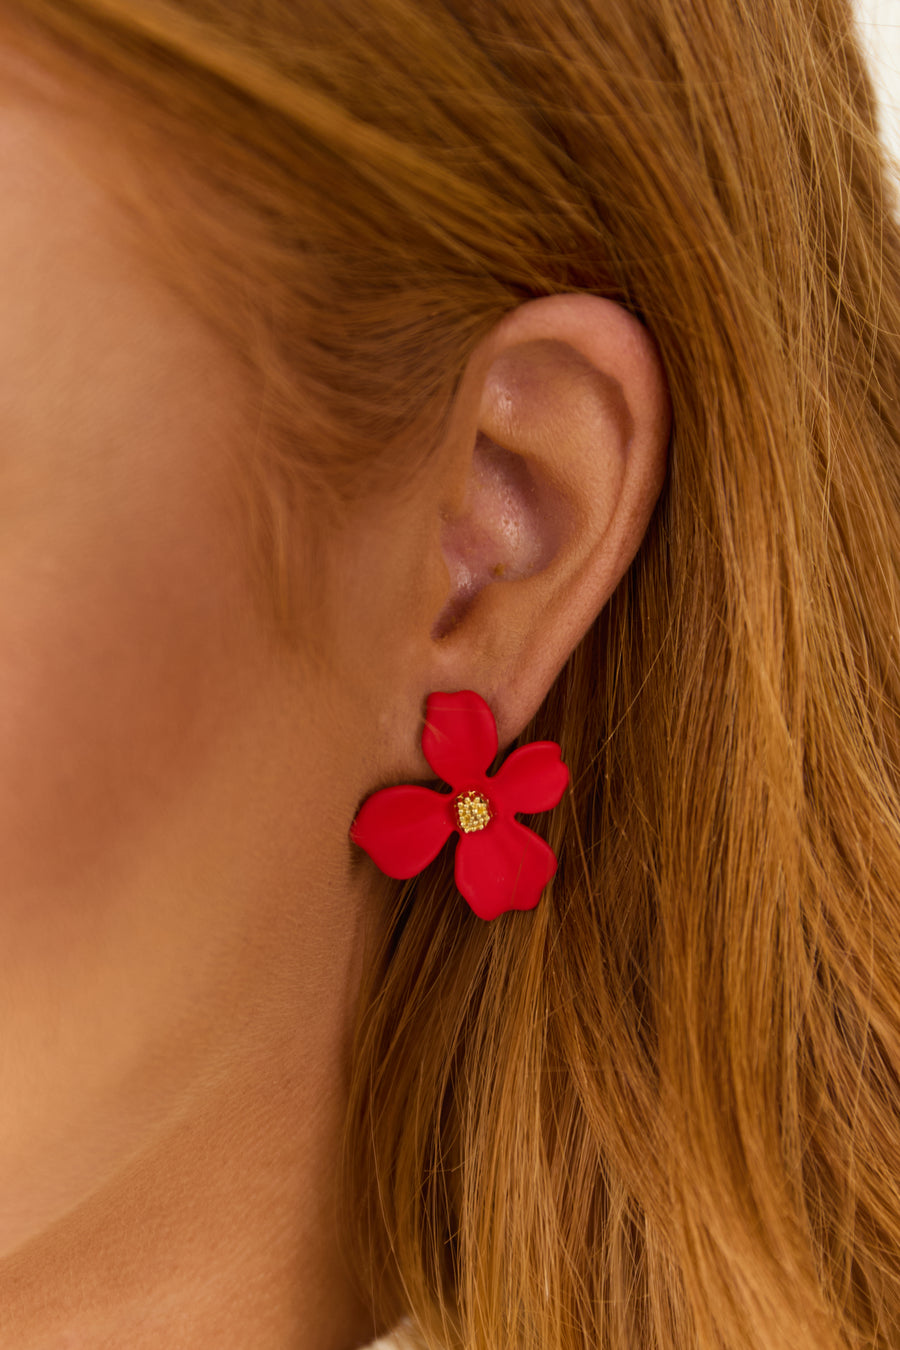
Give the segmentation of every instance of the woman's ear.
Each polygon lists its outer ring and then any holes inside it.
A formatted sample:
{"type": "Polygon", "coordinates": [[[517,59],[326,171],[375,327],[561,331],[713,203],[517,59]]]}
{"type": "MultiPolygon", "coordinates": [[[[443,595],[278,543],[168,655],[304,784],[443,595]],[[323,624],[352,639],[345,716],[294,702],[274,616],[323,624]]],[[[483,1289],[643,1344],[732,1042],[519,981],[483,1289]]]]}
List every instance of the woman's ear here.
{"type": "Polygon", "coordinates": [[[439,491],[434,500],[447,587],[433,616],[422,691],[472,688],[486,698],[495,713],[502,745],[519,733],[539,706],[563,664],[612,593],[638,550],[665,478],[670,419],[667,389],[658,350],[642,323],[613,301],[585,295],[564,295],[529,301],[507,316],[474,353],[460,386],[439,491]]]}

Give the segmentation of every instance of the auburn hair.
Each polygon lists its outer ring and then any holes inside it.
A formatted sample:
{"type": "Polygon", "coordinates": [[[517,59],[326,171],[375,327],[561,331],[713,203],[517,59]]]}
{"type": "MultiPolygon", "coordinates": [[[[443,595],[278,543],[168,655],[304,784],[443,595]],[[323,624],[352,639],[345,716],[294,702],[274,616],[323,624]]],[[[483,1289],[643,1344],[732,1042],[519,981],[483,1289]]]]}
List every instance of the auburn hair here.
{"type": "Polygon", "coordinates": [[[116,103],[120,134],[141,149],[128,193],[161,264],[258,373],[266,398],[254,519],[266,585],[289,634],[283,559],[299,484],[339,500],[382,489],[431,451],[472,348],[516,304],[543,295],[580,290],[616,300],[644,321],[661,351],[674,414],[667,481],[640,552],[525,735],[560,740],[573,785],[549,832],[560,870],[537,910],[482,924],[458,900],[448,866],[396,890],[389,941],[368,970],[350,1078],[345,1200],[362,1276],[385,1320],[407,1313],[423,1343],[476,1350],[759,1350],[896,1348],[900,1338],[900,240],[870,82],[845,0],[123,0],[13,0],[18,36],[116,103]]]}

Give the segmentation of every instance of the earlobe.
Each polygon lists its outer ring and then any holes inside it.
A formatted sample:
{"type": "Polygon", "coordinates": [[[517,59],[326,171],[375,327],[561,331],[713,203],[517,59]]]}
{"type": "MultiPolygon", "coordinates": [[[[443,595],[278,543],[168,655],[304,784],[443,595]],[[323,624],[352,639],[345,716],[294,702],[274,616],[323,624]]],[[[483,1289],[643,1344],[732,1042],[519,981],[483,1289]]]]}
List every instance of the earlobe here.
{"type": "Polygon", "coordinates": [[[615,303],[590,296],[570,295],[533,300],[506,317],[472,363],[472,423],[464,492],[457,508],[444,514],[440,531],[449,592],[434,619],[432,688],[478,688],[495,710],[502,744],[515,737],[534,713],[564,663],[623,576],[640,545],[665,476],[670,413],[662,362],[651,337],[635,318],[615,303]]]}

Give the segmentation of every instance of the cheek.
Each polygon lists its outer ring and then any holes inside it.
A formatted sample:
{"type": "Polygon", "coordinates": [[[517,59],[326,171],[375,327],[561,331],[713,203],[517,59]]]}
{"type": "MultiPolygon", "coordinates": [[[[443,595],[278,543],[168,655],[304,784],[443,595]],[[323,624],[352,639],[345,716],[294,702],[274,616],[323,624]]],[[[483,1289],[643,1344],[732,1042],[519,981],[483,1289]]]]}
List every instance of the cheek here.
{"type": "Polygon", "coordinates": [[[110,514],[79,542],[56,531],[0,550],[0,1023],[0,1080],[8,1109],[0,1114],[0,1256],[54,1220],[102,1183],[178,1103],[213,1043],[211,979],[231,955],[210,939],[209,885],[190,886],[204,865],[203,812],[216,785],[246,687],[253,635],[241,621],[242,593],[228,571],[228,551],[203,520],[179,517],[177,500],[113,534],[110,514]],[[189,871],[178,866],[180,845],[197,837],[189,871]]]}
{"type": "Polygon", "coordinates": [[[158,537],[141,545],[139,529],[126,540],[97,542],[29,548],[17,559],[0,560],[0,868],[7,898],[25,903],[60,890],[70,899],[91,882],[98,867],[107,869],[149,821],[169,809],[173,796],[201,766],[227,691],[228,653],[223,622],[223,581],[213,565],[215,550],[198,524],[176,533],[160,527],[158,537]]]}

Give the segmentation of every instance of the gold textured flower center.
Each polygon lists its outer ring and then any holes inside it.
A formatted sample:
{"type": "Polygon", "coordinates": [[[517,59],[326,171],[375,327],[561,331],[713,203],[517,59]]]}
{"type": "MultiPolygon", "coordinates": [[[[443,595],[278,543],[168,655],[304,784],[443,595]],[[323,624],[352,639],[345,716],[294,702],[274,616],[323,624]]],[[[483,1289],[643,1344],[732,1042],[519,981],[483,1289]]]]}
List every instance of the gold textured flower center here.
{"type": "Polygon", "coordinates": [[[484,829],[490,822],[493,814],[488,800],[477,790],[473,789],[459,795],[454,803],[459,829],[465,833],[473,833],[484,829]]]}

